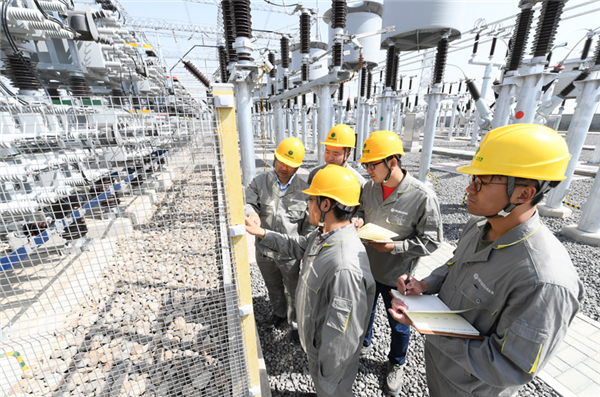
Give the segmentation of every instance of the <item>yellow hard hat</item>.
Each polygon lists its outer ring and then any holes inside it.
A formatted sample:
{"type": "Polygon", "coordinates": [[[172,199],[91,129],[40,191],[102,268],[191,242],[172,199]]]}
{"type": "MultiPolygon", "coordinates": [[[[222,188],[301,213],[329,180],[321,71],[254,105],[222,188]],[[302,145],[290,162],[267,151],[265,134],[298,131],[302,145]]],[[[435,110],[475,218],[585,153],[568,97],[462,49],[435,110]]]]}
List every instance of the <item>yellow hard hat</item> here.
{"type": "Polygon", "coordinates": [[[554,130],[545,126],[534,124],[514,124],[495,129],[487,133],[480,144],[470,166],[464,166],[456,168],[459,172],[472,175],[498,175],[547,181],[560,181],[566,179],[565,173],[570,157],[566,141],[554,130]]]}
{"type": "Polygon", "coordinates": [[[301,141],[297,138],[293,137],[290,137],[285,139],[280,143],[275,152],[275,157],[280,161],[289,166],[293,168],[301,167],[305,152],[305,149],[301,141]]]}
{"type": "Polygon", "coordinates": [[[322,144],[335,147],[354,148],[356,142],[356,138],[354,130],[347,125],[343,124],[339,124],[331,128],[329,132],[325,141],[320,143],[322,144]]]}
{"type": "Polygon", "coordinates": [[[372,132],[370,135],[364,142],[362,152],[362,156],[359,162],[362,163],[367,163],[383,159],[393,155],[403,155],[405,154],[401,140],[396,133],[386,130],[372,132]]]}
{"type": "Polygon", "coordinates": [[[328,165],[316,173],[309,188],[303,191],[304,194],[331,198],[335,200],[346,207],[351,207],[358,206],[361,188],[358,180],[353,172],[344,167],[333,165],[328,165]]]}

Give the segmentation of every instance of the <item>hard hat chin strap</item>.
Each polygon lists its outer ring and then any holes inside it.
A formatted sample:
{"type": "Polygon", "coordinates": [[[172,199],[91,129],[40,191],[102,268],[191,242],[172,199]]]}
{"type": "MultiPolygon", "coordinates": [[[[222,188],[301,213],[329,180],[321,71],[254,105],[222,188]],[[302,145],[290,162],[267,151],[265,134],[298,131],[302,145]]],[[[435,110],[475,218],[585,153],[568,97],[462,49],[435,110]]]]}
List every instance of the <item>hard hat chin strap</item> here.
{"type": "MultiPolygon", "coordinates": [[[[495,215],[491,216],[486,216],[486,218],[491,219],[508,216],[516,207],[523,203],[515,204],[511,203],[510,200],[514,191],[516,184],[516,177],[507,177],[507,192],[509,200],[508,205],[495,215]]],[[[537,190],[536,194],[532,197],[531,201],[533,201],[539,197],[542,196],[551,189],[550,185],[551,181],[538,181],[539,187],[537,190]]]]}
{"type": "Polygon", "coordinates": [[[388,169],[388,173],[387,173],[386,177],[383,182],[384,183],[388,182],[391,176],[392,170],[389,165],[386,157],[385,159],[383,159],[384,164],[385,164],[388,169]]]}
{"type": "MultiPolygon", "coordinates": [[[[330,208],[326,211],[323,211],[321,208],[322,197],[318,195],[317,199],[317,203],[318,207],[321,212],[319,223],[319,228],[322,234],[323,231],[325,215],[330,211],[332,210],[335,205],[344,211],[348,212],[352,212],[353,211],[355,207],[347,207],[336,201],[334,205],[333,203],[330,208]]],[[[330,198],[330,203],[332,202],[330,198]]]]}

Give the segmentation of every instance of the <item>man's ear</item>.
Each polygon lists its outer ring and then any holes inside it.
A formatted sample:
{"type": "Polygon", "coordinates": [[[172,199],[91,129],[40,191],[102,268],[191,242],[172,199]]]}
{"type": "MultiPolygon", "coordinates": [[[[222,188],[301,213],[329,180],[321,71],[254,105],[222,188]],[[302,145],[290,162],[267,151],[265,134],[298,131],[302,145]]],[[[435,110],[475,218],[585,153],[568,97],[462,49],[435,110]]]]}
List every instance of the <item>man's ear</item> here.
{"type": "Polygon", "coordinates": [[[331,200],[328,198],[323,198],[321,201],[320,209],[322,212],[326,212],[330,210],[331,206],[331,200]]]}
{"type": "Polygon", "coordinates": [[[523,204],[531,200],[535,194],[536,194],[537,190],[535,187],[531,186],[517,186],[514,193],[513,192],[513,197],[517,195],[515,201],[510,201],[516,204],[523,204]]]}

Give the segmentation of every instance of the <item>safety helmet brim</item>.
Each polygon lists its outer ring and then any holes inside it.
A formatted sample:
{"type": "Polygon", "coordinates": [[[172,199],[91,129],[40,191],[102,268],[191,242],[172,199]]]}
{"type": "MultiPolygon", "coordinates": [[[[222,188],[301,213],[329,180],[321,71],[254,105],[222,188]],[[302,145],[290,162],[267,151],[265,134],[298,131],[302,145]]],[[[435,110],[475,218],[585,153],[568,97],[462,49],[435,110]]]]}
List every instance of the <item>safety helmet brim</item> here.
{"type": "Polygon", "coordinates": [[[298,163],[291,161],[288,159],[287,159],[276,152],[274,154],[276,159],[281,162],[292,168],[297,168],[301,166],[302,164],[302,162],[298,163]]]}

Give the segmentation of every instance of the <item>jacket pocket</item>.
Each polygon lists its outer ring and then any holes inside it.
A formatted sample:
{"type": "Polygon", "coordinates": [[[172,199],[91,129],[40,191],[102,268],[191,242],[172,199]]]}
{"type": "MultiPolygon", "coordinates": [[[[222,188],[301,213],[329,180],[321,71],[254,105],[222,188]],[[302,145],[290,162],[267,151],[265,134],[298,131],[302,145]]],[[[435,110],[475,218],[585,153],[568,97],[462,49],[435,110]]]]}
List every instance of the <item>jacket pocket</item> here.
{"type": "Polygon", "coordinates": [[[475,328],[485,335],[498,318],[497,314],[500,308],[500,303],[494,298],[493,293],[487,286],[481,285],[476,280],[461,290],[461,293],[466,300],[461,308],[473,308],[476,309],[462,314],[475,328]]]}
{"type": "Polygon", "coordinates": [[[340,332],[345,332],[351,314],[352,304],[351,300],[335,296],[331,306],[327,323],[328,326],[340,332]]]}
{"type": "Polygon", "coordinates": [[[544,344],[548,337],[548,331],[528,324],[522,319],[518,319],[511,327],[502,345],[501,353],[524,371],[528,373],[535,373],[537,368],[544,344]]]}
{"type": "Polygon", "coordinates": [[[413,223],[412,219],[410,215],[406,213],[401,213],[391,212],[388,216],[386,220],[387,223],[391,225],[403,227],[410,227],[413,223]]]}

